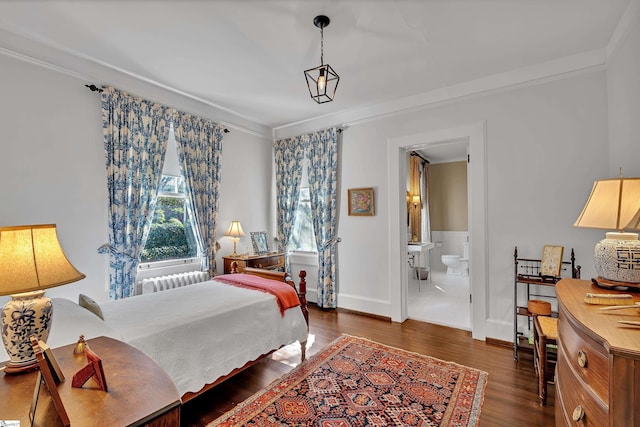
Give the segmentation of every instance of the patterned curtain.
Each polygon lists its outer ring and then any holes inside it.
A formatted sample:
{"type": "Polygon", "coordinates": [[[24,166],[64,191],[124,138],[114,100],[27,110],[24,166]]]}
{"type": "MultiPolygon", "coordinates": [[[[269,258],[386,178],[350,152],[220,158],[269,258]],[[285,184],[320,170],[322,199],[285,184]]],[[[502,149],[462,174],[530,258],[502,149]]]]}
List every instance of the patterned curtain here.
{"type": "Polygon", "coordinates": [[[176,112],[174,116],[174,131],[181,170],[185,180],[189,202],[192,206],[199,242],[202,249],[202,269],[209,272],[210,277],[215,276],[216,266],[215,258],[217,250],[216,243],[216,229],[218,210],[220,182],[221,150],[221,145],[223,137],[223,127],[211,121],[185,113],[176,112]]]}
{"type": "Polygon", "coordinates": [[[99,249],[99,253],[109,253],[110,267],[109,297],[114,300],[133,296],[137,269],[142,251],[147,238],[154,211],[157,192],[161,177],[169,130],[169,110],[163,106],[128,94],[113,88],[106,88],[102,93],[102,113],[109,202],[109,243],[99,249]]]}
{"type": "Polygon", "coordinates": [[[310,164],[308,171],[310,195],[314,231],[317,244],[319,265],[318,274],[318,294],[317,303],[320,308],[337,308],[335,268],[336,264],[337,222],[337,165],[338,158],[337,139],[337,128],[330,128],[310,134],[309,154],[310,164]]]}
{"type": "Polygon", "coordinates": [[[424,202],[424,197],[422,193],[420,176],[421,160],[418,156],[412,155],[410,156],[409,171],[410,191],[411,197],[410,203],[411,233],[411,241],[419,242],[423,242],[422,230],[421,226],[422,222],[422,205],[424,202]],[[419,200],[419,203],[416,203],[416,196],[419,200]]]}
{"type": "MultiPolygon", "coordinates": [[[[274,141],[274,155],[276,171],[277,224],[277,233],[280,249],[285,252],[290,239],[299,198],[303,167],[303,161],[309,141],[308,135],[274,141]]],[[[285,261],[285,269],[290,272],[288,256],[285,261]]]]}
{"type": "Polygon", "coordinates": [[[430,213],[431,207],[430,198],[431,194],[430,183],[430,164],[427,162],[423,162],[422,167],[422,187],[424,196],[422,201],[424,208],[423,221],[423,241],[432,242],[431,231],[431,226],[430,213]]]}

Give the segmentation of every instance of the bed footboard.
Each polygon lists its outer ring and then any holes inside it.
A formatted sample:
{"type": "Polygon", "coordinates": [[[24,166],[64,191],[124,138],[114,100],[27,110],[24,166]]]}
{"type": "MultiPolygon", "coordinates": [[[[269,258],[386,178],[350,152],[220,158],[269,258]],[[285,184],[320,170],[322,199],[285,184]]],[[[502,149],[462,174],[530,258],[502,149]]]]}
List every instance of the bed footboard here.
{"type": "MultiPolygon", "coordinates": [[[[306,271],[301,270],[299,274],[299,283],[297,287],[294,282],[288,274],[283,272],[253,268],[245,268],[242,274],[251,274],[270,279],[285,282],[294,288],[299,297],[301,310],[307,325],[307,332],[309,329],[309,315],[307,306],[306,291],[306,271]]],[[[183,404],[228,379],[266,357],[278,349],[274,349],[252,361],[248,362],[243,366],[234,370],[229,374],[219,378],[212,383],[205,385],[202,389],[197,392],[187,392],[182,397],[183,404]]],[[[301,361],[306,360],[306,341],[300,343],[301,349],[301,361]]],[[[234,260],[231,265],[232,273],[237,273],[237,264],[234,260]]]]}

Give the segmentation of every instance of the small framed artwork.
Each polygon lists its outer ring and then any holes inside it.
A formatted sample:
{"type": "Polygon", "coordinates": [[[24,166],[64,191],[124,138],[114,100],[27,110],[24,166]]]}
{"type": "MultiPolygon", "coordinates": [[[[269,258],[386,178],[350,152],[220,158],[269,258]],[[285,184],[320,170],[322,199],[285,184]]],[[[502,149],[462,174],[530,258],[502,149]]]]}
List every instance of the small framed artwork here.
{"type": "Polygon", "coordinates": [[[43,382],[49,392],[55,408],[60,418],[60,420],[65,427],[70,425],[70,420],[60,397],[57,385],[65,380],[65,378],[50,348],[42,341],[38,340],[35,336],[31,336],[30,341],[40,369],[37,376],[34,392],[29,412],[29,417],[32,424],[33,424],[35,417],[42,384],[43,382]]]}
{"type": "Polygon", "coordinates": [[[564,250],[563,246],[544,245],[543,250],[541,261],[540,270],[540,275],[545,276],[560,277],[561,268],[562,266],[563,250],[564,250]]]}
{"type": "Polygon", "coordinates": [[[255,254],[265,254],[269,252],[267,237],[267,232],[251,232],[251,237],[253,248],[255,254]]]}
{"type": "Polygon", "coordinates": [[[375,214],[374,188],[356,188],[354,189],[348,189],[348,215],[353,216],[374,216],[375,214]]]}

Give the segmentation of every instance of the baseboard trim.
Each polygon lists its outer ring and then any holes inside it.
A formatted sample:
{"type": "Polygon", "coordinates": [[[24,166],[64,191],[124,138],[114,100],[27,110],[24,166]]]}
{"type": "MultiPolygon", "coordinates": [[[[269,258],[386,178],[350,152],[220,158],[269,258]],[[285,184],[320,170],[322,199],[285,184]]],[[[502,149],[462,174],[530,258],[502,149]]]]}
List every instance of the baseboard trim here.
{"type": "Polygon", "coordinates": [[[487,344],[498,346],[500,347],[513,348],[513,342],[506,341],[494,338],[487,337],[485,341],[486,341],[487,344]]]}
{"type": "Polygon", "coordinates": [[[353,314],[363,316],[380,320],[385,320],[383,321],[391,322],[391,317],[376,314],[363,312],[361,311],[345,308],[340,308],[340,307],[336,309],[338,313],[353,314]]]}

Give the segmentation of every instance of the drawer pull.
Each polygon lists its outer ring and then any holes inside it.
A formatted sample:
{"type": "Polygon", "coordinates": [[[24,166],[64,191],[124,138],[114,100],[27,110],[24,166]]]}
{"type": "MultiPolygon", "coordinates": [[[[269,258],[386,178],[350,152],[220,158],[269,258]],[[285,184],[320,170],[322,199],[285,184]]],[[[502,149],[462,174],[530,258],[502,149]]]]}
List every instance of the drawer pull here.
{"type": "Polygon", "coordinates": [[[573,421],[577,422],[581,420],[584,416],[584,410],[582,406],[580,405],[578,405],[574,410],[572,416],[573,421]]]}
{"type": "Polygon", "coordinates": [[[587,357],[586,353],[582,350],[581,349],[578,353],[578,357],[577,360],[578,364],[581,368],[585,368],[587,365],[587,357]]]}

